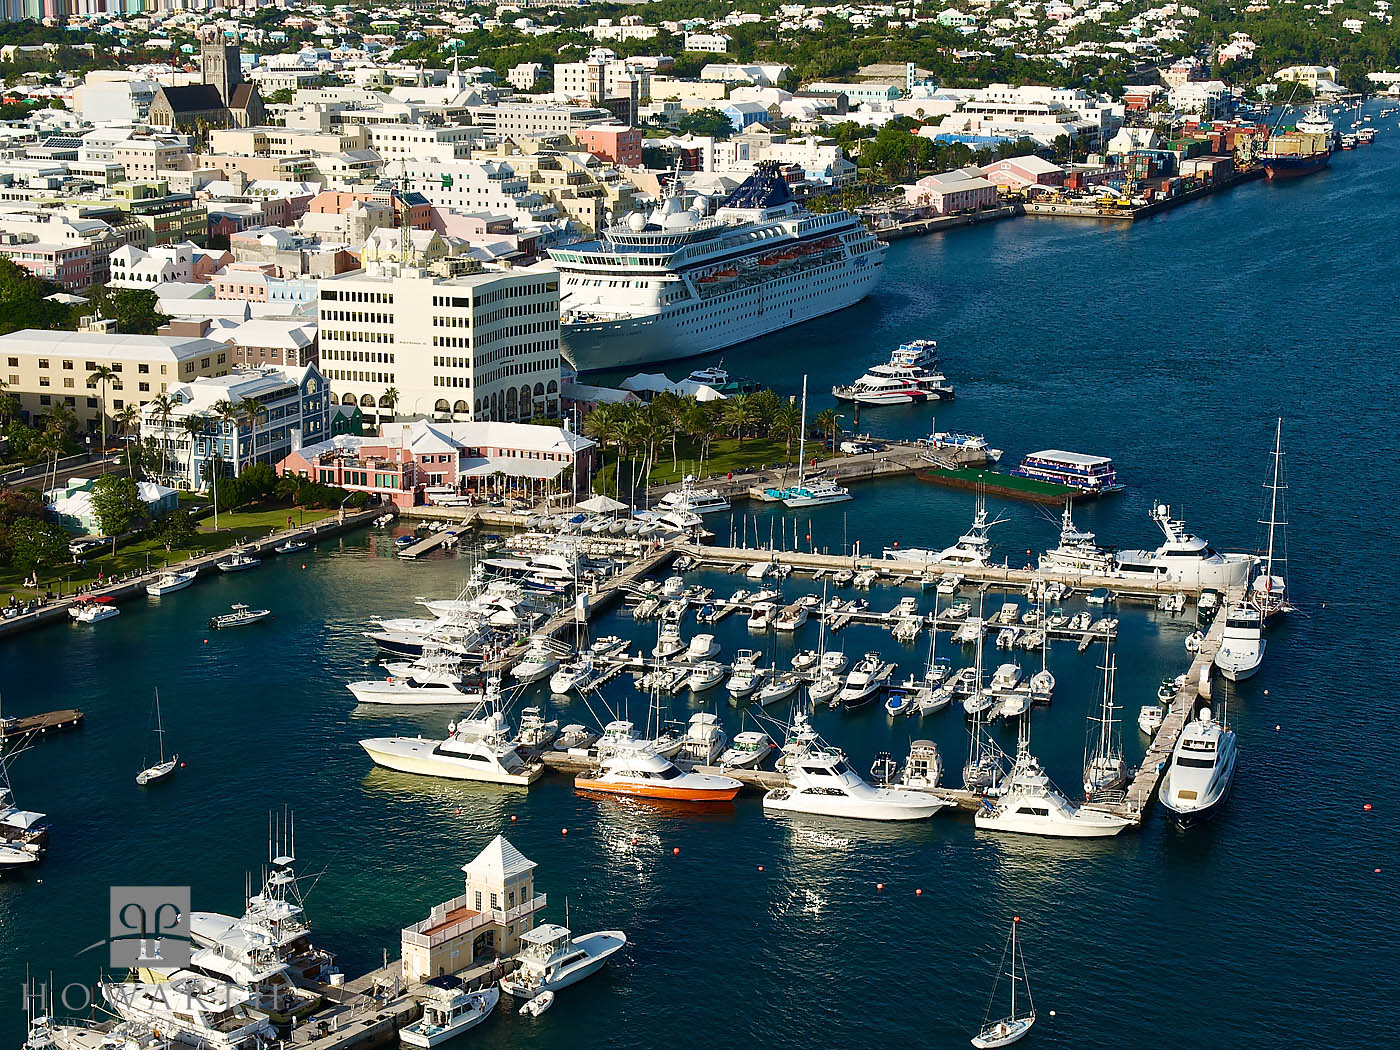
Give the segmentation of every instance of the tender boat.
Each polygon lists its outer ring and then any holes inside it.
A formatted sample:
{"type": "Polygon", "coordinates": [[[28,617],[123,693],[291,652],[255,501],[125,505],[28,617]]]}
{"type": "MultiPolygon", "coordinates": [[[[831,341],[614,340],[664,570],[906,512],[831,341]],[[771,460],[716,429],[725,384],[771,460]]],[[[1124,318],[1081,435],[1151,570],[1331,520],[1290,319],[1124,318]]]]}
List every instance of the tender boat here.
{"type": "Polygon", "coordinates": [[[572,937],[569,928],[554,924],[542,924],[520,936],[519,968],[500,981],[501,990],[518,999],[532,1000],[547,992],[557,992],[597,972],[607,961],[627,944],[627,938],[621,930],[603,931],[572,937]]]}
{"type": "Polygon", "coordinates": [[[555,993],[547,990],[537,995],[520,1007],[518,1013],[523,1016],[537,1017],[548,1010],[554,1003],[555,993]]]}
{"type": "Polygon", "coordinates": [[[261,621],[271,616],[270,610],[264,609],[253,609],[243,603],[236,603],[231,606],[231,612],[214,616],[209,620],[208,625],[211,629],[223,629],[244,626],[261,621]]]}
{"type": "Polygon", "coordinates": [[[577,775],[574,786],[578,792],[611,794],[640,799],[701,805],[731,802],[742,787],[741,781],[728,777],[682,771],[660,754],[646,750],[620,751],[596,769],[577,775]]]}
{"type": "Polygon", "coordinates": [[[118,616],[121,611],[114,603],[112,598],[105,596],[98,597],[84,596],[76,599],[68,611],[71,618],[80,623],[90,624],[118,616]]]}
{"type": "Polygon", "coordinates": [[[302,541],[290,539],[274,548],[275,552],[279,554],[286,554],[293,553],[308,549],[308,544],[302,541]]]}
{"type": "Polygon", "coordinates": [[[492,985],[478,991],[469,991],[461,979],[450,974],[426,978],[424,983],[431,991],[423,1001],[423,1016],[419,1021],[399,1031],[399,1039],[409,1046],[431,1048],[456,1037],[483,1022],[495,1008],[500,998],[500,989],[492,985]]]}
{"type": "Polygon", "coordinates": [[[1236,768],[1237,750],[1235,734],[1228,727],[1214,718],[1210,708],[1203,707],[1196,719],[1186,725],[1177,742],[1159,788],[1159,799],[1166,808],[1175,814],[1178,822],[1185,829],[1214,815],[1228,798],[1236,768]]]}
{"type": "Polygon", "coordinates": [[[261,564],[261,560],[242,551],[238,551],[229,557],[216,563],[219,570],[228,573],[243,571],[257,567],[261,564]]]}
{"type": "Polygon", "coordinates": [[[197,573],[193,571],[186,572],[168,572],[164,574],[157,580],[146,585],[146,594],[158,597],[187,588],[193,584],[197,578],[197,573]]]}
{"type": "Polygon", "coordinates": [[[842,752],[832,748],[809,746],[787,765],[789,786],[770,789],[763,797],[763,810],[794,812],[833,817],[885,821],[906,821],[927,819],[949,803],[927,792],[890,787],[876,787],[863,780],[852,768],[842,752]]]}

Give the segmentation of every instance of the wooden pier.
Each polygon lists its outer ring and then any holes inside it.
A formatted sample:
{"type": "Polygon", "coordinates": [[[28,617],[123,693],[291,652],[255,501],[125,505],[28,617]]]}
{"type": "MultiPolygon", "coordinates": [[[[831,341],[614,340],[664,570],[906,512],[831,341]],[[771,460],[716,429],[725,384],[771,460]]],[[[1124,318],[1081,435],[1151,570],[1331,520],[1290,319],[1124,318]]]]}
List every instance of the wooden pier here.
{"type": "Polygon", "coordinates": [[[409,560],[413,560],[436,549],[445,543],[451,538],[455,538],[456,534],[449,530],[438,530],[430,533],[424,538],[406,547],[398,552],[398,557],[409,560]]]}
{"type": "Polygon", "coordinates": [[[0,740],[6,740],[44,734],[49,732],[79,727],[84,719],[84,713],[79,709],[63,709],[20,718],[0,719],[0,740]]]}

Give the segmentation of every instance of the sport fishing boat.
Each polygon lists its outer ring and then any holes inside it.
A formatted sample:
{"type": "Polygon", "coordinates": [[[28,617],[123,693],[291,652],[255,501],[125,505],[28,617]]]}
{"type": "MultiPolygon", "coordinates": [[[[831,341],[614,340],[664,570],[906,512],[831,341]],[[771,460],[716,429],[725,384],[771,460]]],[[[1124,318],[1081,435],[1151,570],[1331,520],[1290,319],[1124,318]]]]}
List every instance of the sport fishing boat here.
{"type": "Polygon", "coordinates": [[[264,620],[271,616],[270,610],[264,609],[254,609],[243,603],[236,603],[231,606],[231,612],[224,614],[216,615],[209,620],[208,625],[211,629],[224,629],[248,625],[264,620]]]}
{"type": "Polygon", "coordinates": [[[742,788],[742,783],[734,778],[682,771],[667,759],[652,751],[633,750],[620,752],[593,770],[578,775],[575,780],[575,790],[582,792],[612,794],[647,800],[694,804],[711,804],[731,802],[742,788]]]}
{"type": "Polygon", "coordinates": [[[418,670],[405,675],[392,675],[383,679],[373,679],[349,683],[347,687],[359,704],[406,706],[436,706],[461,704],[467,701],[467,696],[460,687],[462,678],[454,672],[418,670]]]}
{"type": "Polygon", "coordinates": [[[99,985],[102,995],[113,1012],[123,1020],[145,1024],[182,1044],[214,1050],[260,1050],[264,1043],[270,1044],[277,1039],[276,1030],[267,1018],[256,1016],[248,1009],[252,994],[230,983],[192,974],[186,974],[171,980],[158,982],[102,980],[99,985]]]}
{"type": "Polygon", "coordinates": [[[975,506],[974,520],[969,530],[957,539],[955,544],[940,551],[924,548],[901,548],[897,546],[884,548],[883,555],[886,559],[925,564],[937,564],[941,567],[984,567],[989,564],[991,553],[989,530],[1006,519],[1000,518],[989,520],[983,495],[979,491],[975,506]]]}
{"type": "MultiPolygon", "coordinates": [[[[1104,810],[1075,805],[1053,785],[1028,747],[1022,745],[1009,773],[999,786],[1000,797],[995,800],[987,798],[974,816],[974,823],[978,829],[1063,838],[1088,838],[1116,836],[1133,823],[1130,819],[1104,810]]],[[[1030,720],[1020,719],[1022,727],[1030,720]]]]}
{"type": "Polygon", "coordinates": [[[1172,582],[1182,584],[1191,589],[1210,588],[1221,591],[1247,584],[1254,562],[1253,555],[1217,552],[1203,539],[1188,532],[1184,521],[1172,517],[1170,505],[1158,503],[1151,512],[1152,519],[1163,532],[1165,540],[1156,550],[1125,550],[1118,553],[1115,559],[1116,574],[1152,582],[1172,582]]]}
{"type": "Polygon", "coordinates": [[[892,787],[875,787],[859,776],[839,749],[809,745],[789,763],[786,770],[789,786],[770,789],[763,797],[763,810],[795,812],[824,816],[883,821],[906,821],[927,819],[948,804],[945,800],[928,792],[892,787]]]}
{"type": "Polygon", "coordinates": [[[831,699],[831,707],[845,706],[848,710],[855,710],[868,704],[880,690],[886,687],[895,668],[894,664],[884,661],[880,654],[872,651],[866,654],[850,671],[840,692],[831,699]]]}
{"type": "Polygon", "coordinates": [[[1061,519],[1061,527],[1058,545],[1039,556],[1038,564],[1042,572],[1065,572],[1098,575],[1109,575],[1114,571],[1115,563],[1113,552],[1096,544],[1095,534],[1076,527],[1072,517],[1072,501],[1067,498],[1061,519]]]}
{"type": "Polygon", "coordinates": [[[1180,825],[1186,828],[1212,817],[1227,799],[1232,785],[1237,756],[1236,737],[1228,726],[1215,719],[1210,707],[1203,707],[1196,718],[1185,726],[1177,742],[1159,788],[1159,799],[1166,808],[1175,814],[1180,825]]]}
{"type": "Polygon", "coordinates": [[[735,735],[729,748],[720,755],[716,764],[722,768],[736,768],[743,769],[758,768],[776,747],[767,733],[760,731],[744,731],[735,735]]]}
{"type": "Polygon", "coordinates": [[[627,944],[626,934],[619,930],[601,931],[574,937],[567,927],[554,924],[543,924],[520,936],[520,951],[514,958],[519,964],[518,968],[500,981],[500,989],[516,999],[531,1000],[545,992],[556,992],[590,976],[602,968],[608,960],[627,944]]]}
{"type": "Polygon", "coordinates": [[[952,399],[955,391],[941,371],[935,341],[921,339],[900,345],[891,355],[888,362],[873,366],[852,384],[833,387],[832,394],[837,400],[873,405],[922,403],[930,399],[952,399]]]}
{"type": "Polygon", "coordinates": [[[856,216],[843,210],[815,215],[794,202],[779,164],[762,160],[752,175],[726,198],[711,217],[685,205],[683,183],[678,176],[650,216],[635,212],[625,222],[606,227],[598,240],[547,251],[558,273],[564,354],[580,373],[694,356],[718,350],[842,309],[863,299],[877,283],[887,249],[856,216]]]}
{"type": "Polygon", "coordinates": [[[162,575],[158,580],[146,585],[146,594],[158,597],[184,589],[192,585],[197,577],[197,573],[193,571],[186,572],[168,572],[162,575]]]}
{"type": "Polygon", "coordinates": [[[499,1001],[501,990],[493,985],[471,992],[460,978],[450,975],[440,975],[424,980],[430,992],[423,1000],[423,1016],[419,1021],[400,1030],[399,1039],[410,1047],[431,1048],[454,1038],[476,1026],[489,1017],[499,1001]]]}
{"type": "Polygon", "coordinates": [[[692,475],[686,475],[683,480],[681,489],[667,493],[658,500],[655,506],[656,510],[662,513],[678,511],[696,515],[702,515],[730,511],[731,503],[715,489],[700,489],[695,487],[696,478],[692,475]]]}

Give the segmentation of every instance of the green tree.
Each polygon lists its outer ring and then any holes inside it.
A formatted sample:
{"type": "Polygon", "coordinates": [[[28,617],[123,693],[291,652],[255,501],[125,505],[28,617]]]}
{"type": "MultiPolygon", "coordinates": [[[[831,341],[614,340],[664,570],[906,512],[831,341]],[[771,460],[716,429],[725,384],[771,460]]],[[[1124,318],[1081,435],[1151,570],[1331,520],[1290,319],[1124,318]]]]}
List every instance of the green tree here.
{"type": "Polygon", "coordinates": [[[147,509],[139,494],[137,482],[128,476],[108,473],[94,483],[92,491],[92,504],[100,527],[105,535],[115,538],[129,531],[143,520],[147,509]]]}
{"type": "Polygon", "coordinates": [[[45,298],[61,289],[36,277],[6,258],[0,258],[0,335],[24,329],[54,330],[68,327],[69,308],[45,298]]]}
{"type": "Polygon", "coordinates": [[[115,321],[120,332],[130,334],[155,334],[160,327],[171,319],[157,310],[157,296],[152,290],[140,289],[100,287],[89,293],[89,303],[75,308],[75,314],[87,314],[96,311],[106,318],[115,321]]]}
{"type": "Polygon", "coordinates": [[[102,449],[103,474],[106,470],[108,389],[110,384],[119,380],[119,373],[109,366],[105,365],[100,365],[88,373],[87,383],[89,387],[101,386],[101,402],[100,421],[102,449]]]}
{"type": "Polygon", "coordinates": [[[163,545],[168,555],[176,547],[184,548],[192,544],[197,534],[197,525],[189,511],[184,509],[176,509],[157,521],[151,531],[154,538],[163,545]]]}
{"type": "Polygon", "coordinates": [[[678,134],[685,135],[709,136],[721,140],[729,138],[734,133],[734,129],[728,117],[716,108],[705,108],[684,114],[676,121],[676,130],[678,134]]]}
{"type": "Polygon", "coordinates": [[[11,566],[28,571],[59,564],[68,558],[68,534],[56,524],[36,518],[24,518],[14,523],[7,531],[7,545],[11,566]]]}

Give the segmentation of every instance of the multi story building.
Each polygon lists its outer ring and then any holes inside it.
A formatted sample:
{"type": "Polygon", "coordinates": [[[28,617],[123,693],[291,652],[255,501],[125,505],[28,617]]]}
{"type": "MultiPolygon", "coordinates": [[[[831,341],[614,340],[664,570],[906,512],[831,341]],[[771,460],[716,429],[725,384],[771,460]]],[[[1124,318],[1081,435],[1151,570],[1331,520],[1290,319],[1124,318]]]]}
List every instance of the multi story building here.
{"type": "Polygon", "coordinates": [[[406,267],[391,265],[353,272],[319,281],[320,362],[340,404],[360,404],[369,423],[392,419],[397,412],[453,419],[521,420],[558,413],[561,372],[558,279],[555,271],[482,271],[449,278],[406,267]]]}
{"type": "Polygon", "coordinates": [[[152,403],[142,407],[141,438],[153,437],[165,456],[164,473],[171,484],[202,490],[207,466],[216,461],[222,473],[237,475],[252,462],[279,463],[304,441],[319,442],[329,434],[329,399],[323,379],[314,365],[281,367],[237,367],[217,377],[200,378],[177,386],[168,394],[173,404],[168,414],[152,403]],[[221,418],[217,406],[226,402],[233,405],[255,404],[256,410],[237,420],[221,418]],[[183,423],[192,417],[204,423],[203,431],[191,435],[183,423]]]}
{"type": "Polygon", "coordinates": [[[611,163],[633,167],[642,165],[643,136],[640,129],[612,124],[590,126],[576,133],[577,142],[592,154],[611,163]]]}
{"type": "Polygon", "coordinates": [[[130,405],[144,406],[151,399],[197,377],[223,375],[231,369],[232,356],[227,346],[210,339],[185,335],[137,335],[117,333],[113,320],[93,320],[77,332],[23,330],[0,337],[0,370],[10,394],[18,398],[22,415],[30,420],[48,414],[56,404],[66,404],[76,414],[81,427],[91,433],[99,431],[104,392],[99,385],[90,385],[89,375],[101,366],[110,367],[116,374],[105,389],[106,409],[110,416],[130,405]]]}

